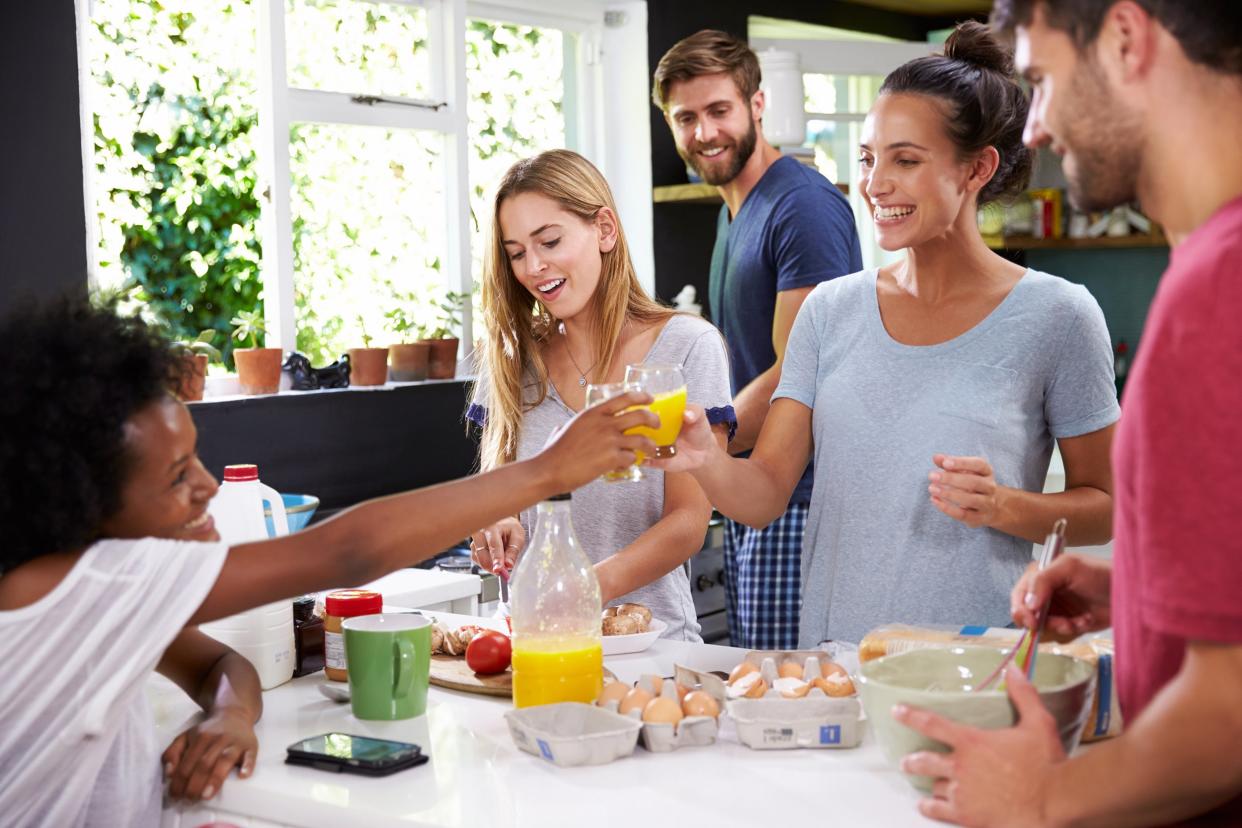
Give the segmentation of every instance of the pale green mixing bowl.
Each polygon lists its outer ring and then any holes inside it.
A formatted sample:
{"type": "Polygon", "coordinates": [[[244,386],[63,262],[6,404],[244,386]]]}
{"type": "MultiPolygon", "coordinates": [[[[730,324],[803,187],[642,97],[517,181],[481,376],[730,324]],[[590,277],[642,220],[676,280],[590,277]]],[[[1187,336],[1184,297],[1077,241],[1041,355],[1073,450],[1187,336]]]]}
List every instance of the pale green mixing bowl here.
{"type": "MultiPolygon", "coordinates": [[[[999,690],[971,691],[993,672],[1005,656],[1005,651],[983,647],[955,647],[939,649],[922,649],[886,656],[860,665],[859,691],[868,720],[888,760],[896,766],[906,754],[923,750],[947,751],[947,747],[896,722],[890,712],[898,702],[930,710],[953,720],[985,729],[997,729],[1012,726],[1017,718],[1006,692],[999,690]]],[[[1064,748],[1070,752],[1078,743],[1093,697],[1096,669],[1088,662],[1067,656],[1041,653],[1036,658],[1034,681],[1044,706],[1054,715],[1064,748]]],[[[921,790],[930,790],[932,781],[929,777],[906,775],[921,790]]]]}

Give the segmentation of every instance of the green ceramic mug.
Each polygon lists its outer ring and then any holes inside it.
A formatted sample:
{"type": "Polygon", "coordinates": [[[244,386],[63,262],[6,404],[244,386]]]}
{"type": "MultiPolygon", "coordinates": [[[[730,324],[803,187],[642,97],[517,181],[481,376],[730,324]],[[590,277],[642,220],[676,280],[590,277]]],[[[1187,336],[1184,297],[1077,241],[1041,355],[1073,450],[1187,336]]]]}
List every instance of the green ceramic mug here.
{"type": "Polygon", "coordinates": [[[342,625],[353,714],[359,719],[376,720],[396,720],[416,717],[425,713],[429,681],[431,640],[431,622],[419,614],[375,614],[345,619],[342,625]]]}

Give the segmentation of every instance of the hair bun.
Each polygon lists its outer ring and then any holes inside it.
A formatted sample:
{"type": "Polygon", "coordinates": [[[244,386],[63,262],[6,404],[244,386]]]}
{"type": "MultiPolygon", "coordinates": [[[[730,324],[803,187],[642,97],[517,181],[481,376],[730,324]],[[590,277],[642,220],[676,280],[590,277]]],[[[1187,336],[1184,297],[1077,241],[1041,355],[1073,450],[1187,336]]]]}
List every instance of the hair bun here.
{"type": "Polygon", "coordinates": [[[993,70],[1011,77],[1014,73],[1013,56],[1009,49],[993,36],[987,25],[974,21],[967,21],[958,25],[949,36],[944,45],[944,54],[946,58],[968,63],[983,69],[993,70]]]}

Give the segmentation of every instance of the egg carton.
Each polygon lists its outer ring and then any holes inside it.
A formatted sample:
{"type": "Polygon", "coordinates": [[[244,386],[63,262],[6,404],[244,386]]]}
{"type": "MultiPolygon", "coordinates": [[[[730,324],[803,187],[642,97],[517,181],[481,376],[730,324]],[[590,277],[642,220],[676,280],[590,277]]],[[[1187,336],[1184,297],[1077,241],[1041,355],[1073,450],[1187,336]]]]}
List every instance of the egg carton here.
{"type": "Polygon", "coordinates": [[[563,702],[508,711],[505,716],[513,741],[520,749],[563,767],[605,764],[633,754],[642,724],[610,710],[579,702],[563,702]]]}
{"type": "MultiPolygon", "coordinates": [[[[819,651],[800,650],[796,651],[751,651],[743,659],[759,667],[758,673],[768,685],[766,693],[759,698],[731,697],[727,703],[728,714],[734,721],[740,743],[754,749],[820,748],[855,748],[861,741],[861,705],[856,695],[842,697],[830,696],[818,687],[812,687],[800,698],[787,698],[781,691],[791,691],[822,674],[821,661],[828,660],[827,654],[819,651]],[[777,662],[803,662],[802,680],[793,677],[779,679],[777,662]]],[[[736,693],[735,686],[728,688],[731,696],[736,693]]]]}
{"type": "MultiPolygon", "coordinates": [[[[641,722],[641,711],[632,710],[624,715],[641,724],[640,740],[644,748],[653,753],[668,752],[685,746],[705,746],[715,743],[719,728],[718,716],[687,716],[676,723],[641,722]]],[[[680,703],[676,689],[677,684],[693,689],[703,690],[716,699],[723,712],[725,699],[724,684],[718,677],[675,665],[675,679],[663,679],[654,675],[645,675],[640,678],[638,685],[650,687],[654,682],[660,682],[661,690],[660,697],[676,700],[680,703]]],[[[606,704],[604,708],[615,712],[620,705],[614,701],[606,704]]]]}

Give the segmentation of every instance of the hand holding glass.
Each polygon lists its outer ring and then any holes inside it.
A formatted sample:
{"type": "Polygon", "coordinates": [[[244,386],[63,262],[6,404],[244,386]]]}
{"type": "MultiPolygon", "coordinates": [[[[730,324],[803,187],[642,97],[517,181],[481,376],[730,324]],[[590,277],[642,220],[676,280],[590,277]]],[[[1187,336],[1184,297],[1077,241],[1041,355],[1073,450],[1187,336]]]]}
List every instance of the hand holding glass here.
{"type": "MultiPolygon", "coordinates": [[[[636,386],[628,383],[609,383],[607,384],[591,384],[586,387],[585,406],[591,407],[626,392],[642,390],[636,386]]],[[[637,452],[637,458],[635,464],[626,468],[607,472],[603,475],[602,479],[608,482],[629,481],[638,481],[643,479],[642,471],[637,467],[643,460],[642,452],[637,452]]],[[[644,431],[650,432],[651,428],[644,431]]]]}
{"type": "Polygon", "coordinates": [[[638,427],[629,432],[650,437],[657,447],[655,458],[664,459],[675,457],[675,444],[680,431],[687,398],[686,382],[680,365],[664,364],[633,364],[626,367],[625,380],[626,384],[650,394],[654,399],[648,407],[659,417],[660,425],[657,429],[638,427]]]}

